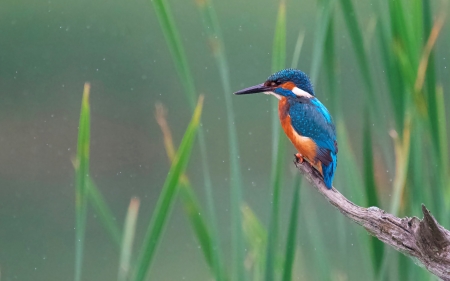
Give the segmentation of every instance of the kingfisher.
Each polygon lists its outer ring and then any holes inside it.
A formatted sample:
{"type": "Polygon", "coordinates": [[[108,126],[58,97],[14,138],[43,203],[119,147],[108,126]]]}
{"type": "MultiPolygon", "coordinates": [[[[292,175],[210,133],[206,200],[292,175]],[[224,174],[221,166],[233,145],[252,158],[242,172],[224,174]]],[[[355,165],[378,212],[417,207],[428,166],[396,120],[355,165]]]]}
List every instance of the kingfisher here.
{"type": "Polygon", "coordinates": [[[282,128],[298,152],[295,156],[300,163],[306,160],[320,173],[327,188],[331,189],[337,165],[337,159],[338,147],[335,128],[332,118],[326,107],[316,98],[311,81],[305,73],[296,69],[284,69],[269,76],[264,83],[243,89],[234,93],[236,95],[263,93],[273,95],[279,100],[278,109],[279,117],[282,128]]]}

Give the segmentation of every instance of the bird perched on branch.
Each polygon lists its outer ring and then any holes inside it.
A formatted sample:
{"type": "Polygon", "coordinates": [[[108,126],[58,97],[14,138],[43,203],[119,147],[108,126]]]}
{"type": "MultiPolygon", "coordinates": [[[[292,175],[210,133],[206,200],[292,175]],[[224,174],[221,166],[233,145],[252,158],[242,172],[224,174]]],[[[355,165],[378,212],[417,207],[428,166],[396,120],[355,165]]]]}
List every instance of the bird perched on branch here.
{"type": "Polygon", "coordinates": [[[322,176],[325,184],[328,189],[332,189],[332,184],[337,164],[338,143],[337,145],[335,128],[332,118],[325,106],[315,97],[313,87],[308,77],[304,72],[294,69],[285,69],[273,74],[263,83],[235,92],[236,95],[259,93],[271,94],[279,100],[279,106],[278,106],[280,122],[285,133],[298,151],[296,155],[298,161],[302,162],[305,160],[311,164],[322,176]]]}

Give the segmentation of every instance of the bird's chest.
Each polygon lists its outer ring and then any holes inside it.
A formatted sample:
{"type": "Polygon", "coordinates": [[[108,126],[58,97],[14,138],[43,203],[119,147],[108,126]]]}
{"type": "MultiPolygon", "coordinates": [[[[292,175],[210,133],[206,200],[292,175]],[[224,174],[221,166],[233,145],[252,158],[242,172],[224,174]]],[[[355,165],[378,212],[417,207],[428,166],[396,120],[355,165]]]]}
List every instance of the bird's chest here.
{"type": "Polygon", "coordinates": [[[290,105],[288,99],[283,96],[279,102],[279,107],[278,107],[280,122],[283,129],[285,133],[290,140],[299,152],[304,156],[311,162],[315,163],[317,144],[310,138],[302,135],[301,132],[297,132],[292,125],[291,115],[289,115],[290,105]]]}
{"type": "Polygon", "coordinates": [[[289,114],[290,105],[288,100],[286,97],[282,97],[279,102],[278,109],[279,116],[280,122],[284,131],[288,137],[292,140],[293,140],[294,134],[295,132],[292,126],[291,118],[289,114]]]}

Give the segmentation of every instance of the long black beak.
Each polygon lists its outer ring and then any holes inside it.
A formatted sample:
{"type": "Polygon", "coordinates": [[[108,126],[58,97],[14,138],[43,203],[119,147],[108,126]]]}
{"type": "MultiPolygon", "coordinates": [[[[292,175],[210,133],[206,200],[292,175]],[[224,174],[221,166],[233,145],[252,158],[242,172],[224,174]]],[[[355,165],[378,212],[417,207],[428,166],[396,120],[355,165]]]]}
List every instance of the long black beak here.
{"type": "Polygon", "coordinates": [[[234,93],[236,95],[252,94],[256,93],[260,93],[270,91],[272,90],[272,87],[266,86],[265,86],[264,83],[260,84],[243,89],[234,93]]]}

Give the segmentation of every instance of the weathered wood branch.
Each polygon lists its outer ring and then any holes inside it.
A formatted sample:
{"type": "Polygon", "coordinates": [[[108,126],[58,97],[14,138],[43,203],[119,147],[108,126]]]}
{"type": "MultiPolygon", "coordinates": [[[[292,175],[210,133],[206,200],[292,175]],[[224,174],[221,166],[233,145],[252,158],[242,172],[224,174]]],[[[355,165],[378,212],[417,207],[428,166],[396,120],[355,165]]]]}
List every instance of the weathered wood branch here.
{"type": "Polygon", "coordinates": [[[372,235],[376,237],[382,242],[407,255],[414,258],[421,263],[430,272],[443,280],[450,281],[450,232],[441,226],[439,224],[424,205],[422,205],[422,211],[425,217],[421,220],[416,217],[408,218],[399,218],[376,207],[363,208],[350,201],[334,188],[329,191],[325,186],[320,176],[307,162],[299,163],[294,161],[295,165],[305,176],[310,183],[334,206],[343,214],[356,223],[362,226],[372,235]]]}

